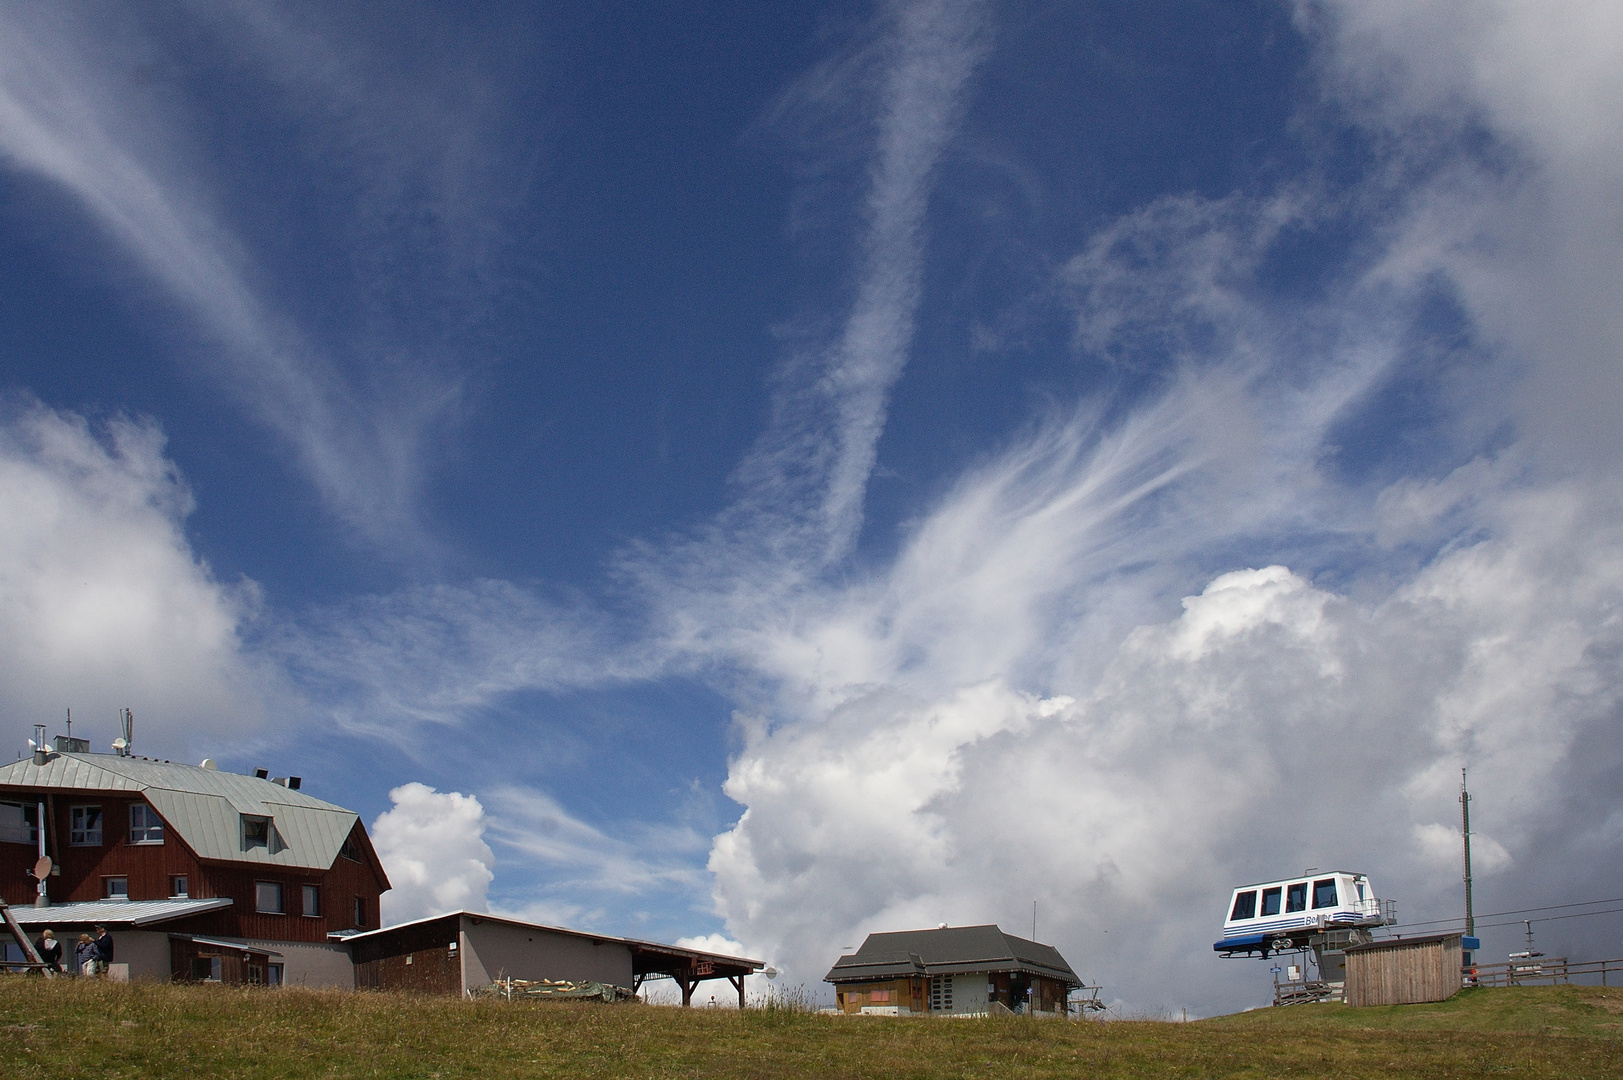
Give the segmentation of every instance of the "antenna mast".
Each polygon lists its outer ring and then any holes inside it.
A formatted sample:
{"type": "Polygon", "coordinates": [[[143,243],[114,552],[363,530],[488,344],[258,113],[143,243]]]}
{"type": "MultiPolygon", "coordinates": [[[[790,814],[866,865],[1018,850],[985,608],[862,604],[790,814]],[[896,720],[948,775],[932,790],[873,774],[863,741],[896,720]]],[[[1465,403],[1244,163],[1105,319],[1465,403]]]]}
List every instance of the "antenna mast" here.
{"type": "Polygon", "coordinates": [[[1469,817],[1469,805],[1471,798],[1467,788],[1467,776],[1466,769],[1462,767],[1462,785],[1459,799],[1462,809],[1463,864],[1464,868],[1463,876],[1465,901],[1465,937],[1475,937],[1472,889],[1472,880],[1469,817]]]}

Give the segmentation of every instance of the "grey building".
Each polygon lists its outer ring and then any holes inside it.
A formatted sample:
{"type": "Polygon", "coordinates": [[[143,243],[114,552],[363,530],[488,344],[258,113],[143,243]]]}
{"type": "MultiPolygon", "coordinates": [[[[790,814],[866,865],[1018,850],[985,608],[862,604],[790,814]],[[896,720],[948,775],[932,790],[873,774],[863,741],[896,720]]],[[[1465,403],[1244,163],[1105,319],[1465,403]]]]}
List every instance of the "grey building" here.
{"type": "Polygon", "coordinates": [[[764,966],[760,961],[638,940],[547,926],[488,914],[460,911],[343,937],[353,956],[355,985],[359,988],[397,989],[457,995],[468,994],[503,979],[596,982],[636,990],[649,978],[671,978],[682,989],[683,1005],[690,1005],[693,989],[706,980],[724,979],[737,991],[741,1007],[744,1002],[743,978],[764,966]]]}

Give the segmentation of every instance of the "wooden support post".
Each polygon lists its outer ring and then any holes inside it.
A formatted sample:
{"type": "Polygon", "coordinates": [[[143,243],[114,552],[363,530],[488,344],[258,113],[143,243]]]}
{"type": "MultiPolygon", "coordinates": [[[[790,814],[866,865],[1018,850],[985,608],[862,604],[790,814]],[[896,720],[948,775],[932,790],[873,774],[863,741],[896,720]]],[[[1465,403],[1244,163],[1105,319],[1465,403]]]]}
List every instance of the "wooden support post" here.
{"type": "Polygon", "coordinates": [[[36,968],[48,976],[54,976],[55,972],[49,969],[31,941],[16,920],[9,905],[0,899],[0,915],[31,966],[36,968]]]}
{"type": "Polygon", "coordinates": [[[738,989],[739,1007],[742,1011],[746,1006],[744,982],[744,978],[741,974],[740,976],[727,976],[728,981],[738,989]]]}
{"type": "Polygon", "coordinates": [[[690,980],[688,973],[684,973],[677,977],[682,990],[682,1007],[691,1007],[691,999],[693,990],[697,987],[698,983],[697,979],[690,980]]]}

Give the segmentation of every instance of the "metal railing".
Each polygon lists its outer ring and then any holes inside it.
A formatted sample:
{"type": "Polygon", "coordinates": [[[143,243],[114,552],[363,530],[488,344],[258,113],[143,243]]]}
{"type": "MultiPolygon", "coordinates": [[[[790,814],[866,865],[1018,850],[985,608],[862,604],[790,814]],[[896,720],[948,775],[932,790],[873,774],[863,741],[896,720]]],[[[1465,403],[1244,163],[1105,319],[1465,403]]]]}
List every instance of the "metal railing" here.
{"type": "Polygon", "coordinates": [[[1354,903],[1364,918],[1379,919],[1383,925],[1394,925],[1396,921],[1396,901],[1392,900],[1370,897],[1354,903]]]}
{"type": "MultiPolygon", "coordinates": [[[[1475,985],[1495,987],[1562,984],[1580,980],[1598,980],[1598,985],[1609,986],[1614,978],[1623,984],[1623,958],[1573,963],[1566,958],[1548,958],[1539,957],[1514,960],[1504,963],[1474,965],[1475,985]]],[[[1468,983],[1472,975],[1467,974],[1468,983]]]]}

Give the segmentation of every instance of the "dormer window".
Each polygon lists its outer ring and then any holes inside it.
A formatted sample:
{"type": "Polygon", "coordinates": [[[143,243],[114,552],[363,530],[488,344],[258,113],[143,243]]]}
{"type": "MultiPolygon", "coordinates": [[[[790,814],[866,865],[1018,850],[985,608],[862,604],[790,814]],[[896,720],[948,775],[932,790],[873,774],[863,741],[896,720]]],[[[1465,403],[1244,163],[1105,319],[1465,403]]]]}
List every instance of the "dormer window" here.
{"type": "Polygon", "coordinates": [[[271,819],[266,817],[242,815],[242,846],[244,851],[256,848],[270,848],[271,819]]]}
{"type": "Polygon", "coordinates": [[[358,845],[354,841],[352,837],[346,838],[340,850],[340,855],[344,858],[358,863],[364,861],[358,845]]]}

